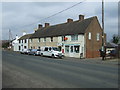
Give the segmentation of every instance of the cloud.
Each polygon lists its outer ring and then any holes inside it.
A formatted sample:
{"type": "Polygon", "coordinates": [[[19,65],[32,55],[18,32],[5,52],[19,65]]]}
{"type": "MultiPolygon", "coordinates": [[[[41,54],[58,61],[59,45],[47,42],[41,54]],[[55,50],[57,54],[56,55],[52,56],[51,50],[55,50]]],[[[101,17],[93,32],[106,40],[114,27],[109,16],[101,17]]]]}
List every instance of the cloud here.
{"type": "MultiPolygon", "coordinates": [[[[68,18],[71,18],[77,21],[79,13],[80,14],[84,14],[86,18],[94,16],[97,16],[100,23],[101,23],[101,2],[85,2],[74,7],[66,11],[55,16],[41,21],[41,19],[45,18],[54,14],[79,2],[5,2],[3,3],[2,4],[2,17],[3,23],[2,21],[3,31],[3,39],[8,39],[8,37],[5,37],[6,33],[8,34],[8,29],[10,28],[12,32],[14,38],[16,34],[21,35],[22,35],[22,31],[25,30],[29,33],[33,32],[35,27],[36,28],[37,28],[37,24],[40,23],[44,25],[45,22],[49,22],[51,26],[52,25],[53,25],[66,22],[67,17],[68,18]]],[[[107,35],[109,41],[112,35],[110,32],[115,33],[117,33],[117,31],[113,32],[112,29],[117,30],[117,21],[118,17],[117,12],[118,7],[117,6],[117,2],[106,2],[105,5],[105,32],[111,35],[107,35]]]]}

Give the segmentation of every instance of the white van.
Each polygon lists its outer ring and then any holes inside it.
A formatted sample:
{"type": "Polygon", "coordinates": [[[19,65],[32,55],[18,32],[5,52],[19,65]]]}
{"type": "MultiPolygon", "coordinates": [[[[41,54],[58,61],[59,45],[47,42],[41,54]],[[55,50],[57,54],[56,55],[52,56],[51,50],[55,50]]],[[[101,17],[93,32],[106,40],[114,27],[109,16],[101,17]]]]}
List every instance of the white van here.
{"type": "Polygon", "coordinates": [[[40,55],[43,56],[58,57],[61,58],[63,57],[63,53],[60,51],[59,50],[57,47],[41,47],[41,50],[40,55]]]}

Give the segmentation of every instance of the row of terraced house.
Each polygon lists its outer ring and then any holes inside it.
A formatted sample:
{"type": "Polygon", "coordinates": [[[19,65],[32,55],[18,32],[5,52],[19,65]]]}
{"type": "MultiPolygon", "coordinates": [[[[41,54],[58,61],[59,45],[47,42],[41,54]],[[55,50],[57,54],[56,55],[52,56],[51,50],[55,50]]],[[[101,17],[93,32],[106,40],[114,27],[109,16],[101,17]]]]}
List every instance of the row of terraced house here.
{"type": "MultiPolygon", "coordinates": [[[[97,16],[92,17],[84,19],[84,15],[79,15],[79,19],[75,21],[72,20],[74,19],[67,19],[67,22],[55,25],[50,25],[49,23],[45,23],[44,27],[40,24],[38,25],[38,29],[33,33],[32,34],[28,34],[24,35],[18,39],[18,44],[16,45],[16,49],[13,51],[21,51],[24,49],[40,49],[41,47],[48,46],[57,47],[63,52],[66,57],[74,57],[79,58],[81,53],[82,53],[83,57],[86,58],[92,58],[99,57],[100,55],[99,49],[100,50],[102,46],[102,33],[103,31],[98,20],[97,16]]],[[[104,34],[104,39],[106,43],[106,34],[104,34]]]]}

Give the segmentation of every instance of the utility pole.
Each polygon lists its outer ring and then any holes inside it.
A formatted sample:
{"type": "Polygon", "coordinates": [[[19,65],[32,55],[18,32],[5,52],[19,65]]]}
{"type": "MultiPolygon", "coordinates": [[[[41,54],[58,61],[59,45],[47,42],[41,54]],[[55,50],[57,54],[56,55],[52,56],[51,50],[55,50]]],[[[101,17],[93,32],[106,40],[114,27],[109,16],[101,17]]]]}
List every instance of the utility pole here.
{"type": "Polygon", "coordinates": [[[9,49],[10,47],[10,28],[9,30],[9,49]]]}
{"type": "Polygon", "coordinates": [[[104,40],[104,0],[102,0],[102,30],[103,28],[102,35],[102,59],[103,61],[105,57],[105,53],[104,40]]]}

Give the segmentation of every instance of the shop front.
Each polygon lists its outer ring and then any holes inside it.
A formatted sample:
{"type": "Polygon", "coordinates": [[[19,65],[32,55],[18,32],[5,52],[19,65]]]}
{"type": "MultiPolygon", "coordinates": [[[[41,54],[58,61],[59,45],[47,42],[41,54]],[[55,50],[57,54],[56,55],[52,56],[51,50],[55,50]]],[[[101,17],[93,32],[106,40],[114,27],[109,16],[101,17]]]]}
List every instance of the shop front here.
{"type": "Polygon", "coordinates": [[[65,56],[70,57],[75,57],[79,58],[80,57],[80,53],[82,53],[80,49],[81,49],[81,48],[80,44],[65,44],[64,47],[65,52],[65,56]]]}

